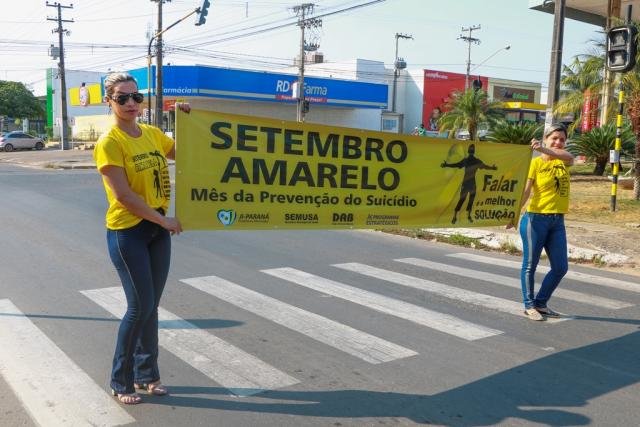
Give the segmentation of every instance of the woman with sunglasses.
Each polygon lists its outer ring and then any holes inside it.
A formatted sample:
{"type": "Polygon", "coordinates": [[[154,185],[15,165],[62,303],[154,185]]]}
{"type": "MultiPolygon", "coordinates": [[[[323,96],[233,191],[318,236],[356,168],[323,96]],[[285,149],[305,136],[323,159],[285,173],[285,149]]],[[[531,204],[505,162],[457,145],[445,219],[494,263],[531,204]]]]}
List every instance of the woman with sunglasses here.
{"type": "MultiPolygon", "coordinates": [[[[183,230],[177,218],[165,216],[169,206],[171,187],[167,160],[175,157],[175,143],[158,128],[137,122],[144,96],[138,92],[137,83],[131,75],[124,73],[113,73],[104,78],[105,100],[114,114],[114,124],[108,132],[100,137],[93,152],[96,165],[102,177],[108,203],[106,215],[107,239],[109,255],[119,275],[127,301],[127,310],[119,326],[110,382],[113,395],[123,404],[138,404],[142,400],[135,390],[143,390],[154,395],[166,395],[169,391],[160,381],[158,365],[158,306],[169,271],[172,234],[178,234],[183,230]]],[[[189,104],[177,104],[182,111],[189,112],[189,104]]]]}

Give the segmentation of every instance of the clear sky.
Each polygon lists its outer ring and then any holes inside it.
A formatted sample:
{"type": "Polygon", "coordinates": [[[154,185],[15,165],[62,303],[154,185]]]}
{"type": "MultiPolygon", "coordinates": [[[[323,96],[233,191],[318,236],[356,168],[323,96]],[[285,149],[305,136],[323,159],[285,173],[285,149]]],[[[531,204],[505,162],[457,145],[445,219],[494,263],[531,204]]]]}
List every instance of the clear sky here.
{"type": "MultiPolygon", "coordinates": [[[[371,0],[315,0],[315,16],[350,9],[322,17],[322,28],[315,33],[326,62],[338,62],[358,58],[382,61],[391,68],[394,61],[396,32],[411,35],[413,39],[399,39],[399,56],[405,59],[409,69],[430,69],[466,73],[467,44],[459,39],[462,27],[482,26],[471,34],[482,42],[471,46],[471,61],[474,74],[541,83],[545,92],[548,83],[553,15],[528,9],[529,0],[386,0],[359,8],[352,8],[371,0]],[[511,50],[500,50],[509,44],[511,50]]],[[[165,62],[177,65],[198,64],[220,65],[235,68],[257,68],[276,71],[290,65],[299,50],[300,33],[292,7],[303,1],[273,0],[250,1],[212,0],[205,26],[195,26],[196,16],[191,17],[167,31],[164,36],[166,47],[165,62]]],[[[64,38],[66,68],[93,71],[124,70],[146,66],[148,33],[155,31],[157,20],[157,4],[149,0],[73,0],[73,9],[63,9],[63,19],[74,20],[63,25],[71,33],[64,38]]],[[[58,23],[46,19],[57,17],[57,8],[46,6],[45,0],[0,0],[0,79],[22,81],[38,95],[45,93],[45,69],[56,67],[56,62],[48,56],[49,44],[58,45],[58,34],[52,32],[58,23]]],[[[562,62],[567,63],[576,55],[592,51],[590,40],[601,38],[598,27],[566,19],[562,62]]],[[[174,0],[163,5],[165,28],[202,4],[202,0],[174,0]]],[[[66,7],[72,2],[59,1],[66,7]]]]}

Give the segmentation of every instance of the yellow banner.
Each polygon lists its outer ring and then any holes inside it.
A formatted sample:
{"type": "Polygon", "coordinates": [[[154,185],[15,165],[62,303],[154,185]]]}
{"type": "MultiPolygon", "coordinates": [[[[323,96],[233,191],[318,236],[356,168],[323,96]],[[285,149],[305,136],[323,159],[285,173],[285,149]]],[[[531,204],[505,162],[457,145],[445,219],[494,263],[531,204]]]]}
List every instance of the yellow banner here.
{"type": "Polygon", "coordinates": [[[190,114],[177,111],[176,144],[176,214],[185,229],[314,229],[495,226],[517,221],[531,154],[529,146],[430,138],[253,117],[192,110],[190,114]]]}

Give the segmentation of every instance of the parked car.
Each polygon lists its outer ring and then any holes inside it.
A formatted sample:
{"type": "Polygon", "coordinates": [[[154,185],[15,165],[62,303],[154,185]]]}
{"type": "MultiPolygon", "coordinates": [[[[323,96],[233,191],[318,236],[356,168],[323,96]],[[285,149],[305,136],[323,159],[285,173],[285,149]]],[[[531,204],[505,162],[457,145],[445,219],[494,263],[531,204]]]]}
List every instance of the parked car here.
{"type": "MultiPolygon", "coordinates": [[[[489,127],[482,123],[477,130],[477,138],[482,141],[486,140],[490,133],[489,127]]],[[[459,140],[469,140],[470,138],[469,132],[466,130],[457,130],[459,131],[455,134],[455,138],[459,140]]]]}
{"type": "MultiPolygon", "coordinates": [[[[485,129],[481,129],[477,131],[477,136],[478,140],[483,141],[487,140],[488,135],[489,137],[490,131],[485,129]]],[[[469,140],[470,138],[469,132],[466,130],[460,130],[456,135],[456,139],[461,140],[469,140]]]]}
{"type": "Polygon", "coordinates": [[[42,138],[32,136],[23,132],[13,131],[0,136],[0,149],[7,152],[11,152],[15,149],[31,149],[42,150],[44,147],[44,142],[42,138]]]}

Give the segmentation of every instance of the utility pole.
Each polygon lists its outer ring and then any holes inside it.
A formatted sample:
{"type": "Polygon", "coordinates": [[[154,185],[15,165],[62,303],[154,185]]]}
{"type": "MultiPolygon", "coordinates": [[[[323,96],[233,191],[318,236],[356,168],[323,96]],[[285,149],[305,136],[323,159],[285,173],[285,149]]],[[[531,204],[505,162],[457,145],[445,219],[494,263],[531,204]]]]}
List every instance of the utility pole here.
{"type": "Polygon", "coordinates": [[[146,121],[149,125],[151,121],[151,95],[152,91],[151,82],[152,81],[151,74],[151,64],[152,58],[151,51],[151,47],[154,40],[165,32],[172,28],[194,14],[198,13],[200,15],[198,22],[194,25],[198,26],[203,25],[206,21],[206,16],[208,13],[208,9],[210,6],[210,0],[204,0],[202,8],[197,8],[173,23],[159,33],[152,35],[152,36],[148,33],[150,35],[147,53],[147,100],[148,104],[146,121]]]}
{"type": "Polygon", "coordinates": [[[46,18],[50,21],[57,21],[58,25],[57,29],[52,30],[53,33],[58,33],[59,37],[59,56],[58,71],[61,85],[60,89],[61,93],[61,117],[62,121],[61,128],[61,150],[65,150],[69,149],[68,121],[67,108],[66,86],[64,58],[63,35],[66,34],[70,34],[68,30],[63,29],[62,24],[64,22],[75,22],[72,20],[62,20],[62,9],[65,8],[69,9],[73,8],[73,3],[69,6],[64,6],[57,2],[50,4],[48,1],[45,6],[57,8],[58,15],[57,18],[46,18]]]}
{"type": "Polygon", "coordinates": [[[553,107],[559,98],[562,58],[564,25],[565,5],[565,0],[555,0],[554,7],[554,22],[552,46],[551,51],[547,106],[545,118],[545,127],[549,126],[554,122],[553,107]]]}
{"type": "Polygon", "coordinates": [[[316,50],[319,45],[309,45],[305,44],[305,28],[316,28],[322,26],[322,20],[315,18],[306,18],[307,13],[312,13],[315,5],[311,3],[305,3],[298,6],[294,6],[293,9],[298,17],[298,25],[301,29],[300,50],[300,60],[297,87],[297,122],[304,122],[305,115],[308,110],[309,103],[306,101],[304,91],[304,76],[305,50],[316,50]]]}
{"type": "Polygon", "coordinates": [[[155,116],[155,126],[163,130],[163,68],[162,35],[163,31],[162,26],[162,15],[163,17],[162,7],[163,3],[171,1],[172,0],[151,0],[158,3],[158,7],[156,47],[156,93],[155,116]]]}
{"type": "Polygon", "coordinates": [[[394,71],[393,89],[392,100],[392,112],[396,113],[396,102],[397,82],[399,75],[400,70],[406,68],[406,63],[403,58],[398,58],[398,38],[409,39],[413,39],[412,35],[397,33],[395,35],[395,48],[394,71]]]}
{"type": "Polygon", "coordinates": [[[465,86],[465,92],[469,87],[470,70],[471,62],[471,58],[470,54],[471,50],[471,44],[473,43],[478,44],[482,43],[480,39],[471,37],[473,31],[481,29],[480,25],[476,26],[472,26],[466,28],[462,27],[462,32],[468,31],[469,35],[467,36],[459,35],[458,40],[462,39],[463,40],[468,43],[468,51],[466,67],[465,86]]]}

